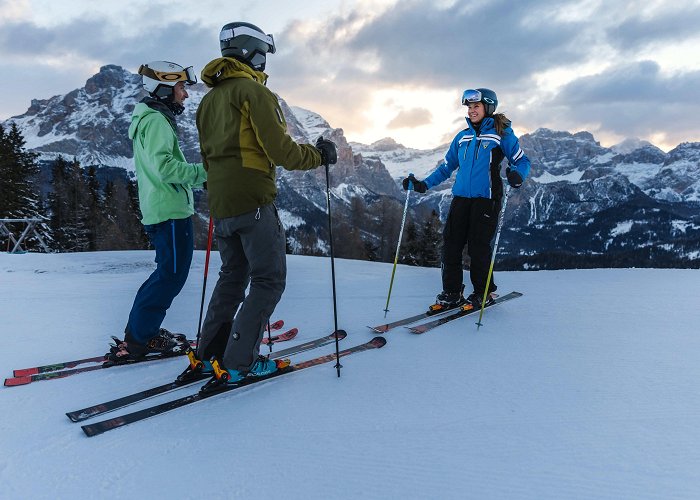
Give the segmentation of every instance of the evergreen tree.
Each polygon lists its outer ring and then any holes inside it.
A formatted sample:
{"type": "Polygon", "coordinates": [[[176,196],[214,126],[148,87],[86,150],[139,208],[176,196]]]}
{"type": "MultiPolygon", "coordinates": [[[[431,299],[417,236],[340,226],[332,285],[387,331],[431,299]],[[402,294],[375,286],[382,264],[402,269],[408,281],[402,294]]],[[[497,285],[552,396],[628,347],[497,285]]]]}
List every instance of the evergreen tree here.
{"type": "Polygon", "coordinates": [[[26,143],[16,124],[12,123],[8,131],[0,124],[0,218],[15,218],[36,217],[38,213],[39,192],[34,179],[39,172],[39,167],[36,160],[37,154],[26,151],[24,147],[26,143]]]}
{"type": "Polygon", "coordinates": [[[415,223],[411,221],[407,222],[405,230],[404,243],[402,246],[402,256],[399,258],[401,263],[426,267],[436,267],[440,265],[441,261],[442,235],[442,224],[436,211],[432,210],[430,215],[422,224],[419,230],[415,223]]]}
{"type": "MultiPolygon", "coordinates": [[[[20,219],[25,218],[41,218],[40,193],[36,177],[40,170],[37,161],[37,154],[26,151],[25,146],[26,142],[16,124],[12,123],[8,129],[0,124],[0,218],[20,219]]],[[[36,248],[36,242],[31,233],[25,241],[27,248],[36,248]]],[[[47,229],[43,224],[36,230],[41,231],[47,229]]]]}
{"type": "Polygon", "coordinates": [[[101,221],[103,217],[102,197],[101,197],[99,181],[97,180],[95,167],[91,166],[88,170],[87,175],[87,196],[88,228],[88,250],[93,251],[97,250],[98,233],[101,221]]]}
{"type": "Polygon", "coordinates": [[[433,209],[430,215],[423,225],[421,237],[422,243],[421,256],[419,265],[426,267],[435,267],[440,266],[441,260],[442,236],[442,224],[436,211],[433,209]]]}
{"type": "Polygon", "coordinates": [[[52,191],[49,195],[50,225],[54,241],[59,251],[86,251],[90,249],[89,225],[90,225],[89,199],[87,182],[77,159],[69,162],[59,155],[52,168],[52,191]]]}
{"type": "Polygon", "coordinates": [[[147,240],[142,225],[139,220],[139,214],[135,212],[137,193],[135,185],[132,181],[126,182],[119,179],[106,183],[104,197],[104,216],[98,229],[97,247],[101,250],[113,250],[142,249],[147,248],[147,240]]]}
{"type": "MultiPolygon", "coordinates": [[[[384,195],[377,203],[371,204],[369,208],[372,224],[370,228],[371,232],[379,236],[375,252],[376,260],[387,262],[393,262],[403,214],[403,206],[396,201],[384,195]]],[[[403,239],[405,243],[406,236],[404,228],[403,239]]],[[[403,243],[400,252],[404,252],[403,243]]]]}
{"type": "Polygon", "coordinates": [[[142,217],[138,195],[138,185],[136,180],[129,180],[127,184],[127,190],[130,201],[130,210],[124,214],[125,219],[123,223],[125,228],[128,228],[129,237],[134,249],[145,249],[149,247],[149,240],[140,221],[142,217]]]}
{"type": "Polygon", "coordinates": [[[417,229],[415,224],[411,219],[406,223],[405,230],[405,234],[403,238],[401,253],[399,259],[400,263],[414,266],[419,265],[420,259],[420,243],[418,239],[417,229]]]}

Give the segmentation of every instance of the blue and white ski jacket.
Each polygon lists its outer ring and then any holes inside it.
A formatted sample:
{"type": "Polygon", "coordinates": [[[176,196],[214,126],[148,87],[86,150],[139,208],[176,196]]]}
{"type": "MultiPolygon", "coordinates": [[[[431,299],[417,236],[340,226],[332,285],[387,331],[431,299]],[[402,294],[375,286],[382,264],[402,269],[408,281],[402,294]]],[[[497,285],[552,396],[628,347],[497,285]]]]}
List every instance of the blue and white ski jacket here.
{"type": "Polygon", "coordinates": [[[520,147],[518,140],[510,126],[506,127],[502,136],[497,134],[493,117],[487,117],[482,120],[478,135],[467,117],[468,128],[458,133],[453,140],[443,162],[424,181],[429,189],[436,186],[450,177],[454,170],[459,168],[452,190],[454,196],[470,198],[478,198],[501,199],[503,192],[503,186],[500,174],[500,165],[504,157],[508,160],[511,169],[515,169],[525,181],[530,169],[530,162],[520,147]]]}

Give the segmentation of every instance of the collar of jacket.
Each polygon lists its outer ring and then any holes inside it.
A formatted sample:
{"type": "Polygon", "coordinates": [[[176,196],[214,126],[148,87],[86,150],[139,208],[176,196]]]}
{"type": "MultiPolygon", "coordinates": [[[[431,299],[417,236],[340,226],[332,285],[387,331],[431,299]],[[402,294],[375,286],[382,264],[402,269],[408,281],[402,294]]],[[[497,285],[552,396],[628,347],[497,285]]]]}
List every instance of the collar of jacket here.
{"type": "Polygon", "coordinates": [[[232,78],[249,78],[265,85],[268,77],[264,72],[256,71],[236,59],[227,57],[222,57],[213,60],[206,65],[201,74],[202,81],[209,87],[213,87],[224,80],[232,78]]]}
{"type": "MultiPolygon", "coordinates": [[[[480,124],[479,130],[479,134],[483,134],[490,129],[495,129],[495,123],[493,117],[485,117],[480,124]]],[[[468,117],[465,117],[469,128],[472,130],[476,130],[468,117]]]]}
{"type": "Polygon", "coordinates": [[[166,104],[150,96],[146,96],[139,102],[146,104],[150,108],[163,114],[169,122],[176,133],[177,133],[177,126],[176,119],[174,114],[166,104]]]}

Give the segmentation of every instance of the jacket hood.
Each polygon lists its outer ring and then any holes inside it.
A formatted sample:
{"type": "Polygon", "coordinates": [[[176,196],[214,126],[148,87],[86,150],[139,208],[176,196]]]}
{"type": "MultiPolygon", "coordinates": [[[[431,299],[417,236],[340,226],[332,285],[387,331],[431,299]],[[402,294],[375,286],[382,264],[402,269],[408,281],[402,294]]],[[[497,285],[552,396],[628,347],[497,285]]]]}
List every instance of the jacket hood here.
{"type": "Polygon", "coordinates": [[[213,60],[206,65],[201,74],[202,81],[209,87],[214,87],[221,81],[232,78],[249,78],[265,85],[268,77],[264,72],[256,71],[236,59],[228,57],[222,57],[213,60]]]}
{"type": "Polygon", "coordinates": [[[136,105],[132,114],[130,128],[129,126],[128,135],[129,139],[133,140],[139,125],[142,119],[155,113],[158,113],[164,116],[168,121],[176,133],[177,131],[177,127],[173,113],[168,109],[166,105],[150,97],[146,97],[136,105]]]}

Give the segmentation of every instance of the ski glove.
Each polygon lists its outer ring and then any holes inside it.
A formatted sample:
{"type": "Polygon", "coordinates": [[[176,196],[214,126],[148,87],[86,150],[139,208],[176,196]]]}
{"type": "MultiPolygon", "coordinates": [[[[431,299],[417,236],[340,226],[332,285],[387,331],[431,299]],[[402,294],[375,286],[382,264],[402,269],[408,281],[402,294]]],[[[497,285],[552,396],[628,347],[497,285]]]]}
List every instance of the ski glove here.
{"type": "Polygon", "coordinates": [[[315,144],[316,149],[317,149],[321,156],[321,165],[326,165],[326,166],[337,163],[337,151],[335,143],[329,140],[324,139],[321,135],[318,139],[315,144]]]}
{"type": "Polygon", "coordinates": [[[409,181],[411,184],[413,190],[419,193],[425,193],[428,189],[427,185],[424,181],[420,181],[416,179],[412,174],[408,177],[403,179],[402,184],[404,190],[409,190],[409,181]]]}
{"type": "Polygon", "coordinates": [[[521,175],[515,170],[513,170],[509,167],[507,167],[506,170],[507,181],[512,188],[518,188],[522,186],[523,180],[521,175]]]}

